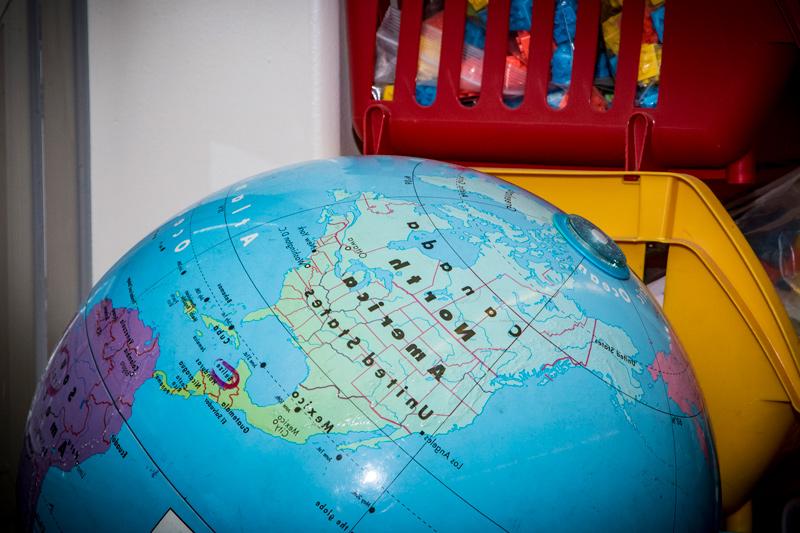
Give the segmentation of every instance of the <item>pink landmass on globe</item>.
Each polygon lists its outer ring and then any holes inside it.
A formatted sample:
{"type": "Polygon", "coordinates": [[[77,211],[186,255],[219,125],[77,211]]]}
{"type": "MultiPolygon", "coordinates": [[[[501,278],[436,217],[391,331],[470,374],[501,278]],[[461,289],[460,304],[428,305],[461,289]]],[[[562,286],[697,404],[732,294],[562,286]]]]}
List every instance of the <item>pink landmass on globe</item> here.
{"type": "Polygon", "coordinates": [[[81,313],[76,316],[56,348],[36,392],[28,418],[20,469],[19,488],[23,516],[31,516],[36,507],[43,480],[50,466],[69,471],[90,456],[106,452],[122,426],[123,420],[131,415],[134,393],[152,374],[159,351],[152,329],[142,324],[137,311],[124,308],[115,308],[107,298],[89,310],[86,322],[81,313]]]}
{"type": "Polygon", "coordinates": [[[651,377],[655,381],[661,376],[666,385],[668,397],[676,403],[683,414],[691,418],[694,425],[697,437],[704,454],[708,459],[708,450],[705,432],[700,423],[699,415],[703,410],[703,404],[700,391],[691,369],[679,344],[673,340],[670,344],[669,354],[658,352],[652,364],[648,367],[651,377]]]}

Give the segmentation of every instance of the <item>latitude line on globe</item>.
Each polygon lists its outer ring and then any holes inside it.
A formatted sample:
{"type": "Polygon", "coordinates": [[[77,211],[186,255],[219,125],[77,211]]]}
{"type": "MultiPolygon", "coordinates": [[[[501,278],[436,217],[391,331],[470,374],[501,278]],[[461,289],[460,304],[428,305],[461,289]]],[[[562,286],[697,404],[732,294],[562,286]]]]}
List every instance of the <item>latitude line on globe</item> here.
{"type": "MultiPolygon", "coordinates": [[[[241,258],[231,235],[230,228],[227,218],[227,211],[223,210],[225,228],[228,233],[231,246],[245,274],[256,291],[269,309],[272,310],[272,307],[266,299],[252,278],[249,272],[245,266],[241,258]]],[[[415,459],[416,455],[424,448],[425,443],[413,456],[386,433],[382,426],[380,426],[349,397],[346,398],[351,404],[369,420],[373,423],[379,432],[383,433],[386,438],[391,442],[397,446],[400,450],[411,458],[401,471],[405,469],[415,459]]],[[[498,527],[506,531],[508,531],[484,513],[436,476],[418,462],[416,463],[425,470],[431,476],[470,507],[483,516],[498,527]]],[[[301,349],[306,356],[317,367],[328,380],[331,384],[332,383],[341,393],[342,389],[314,359],[306,351],[301,349]]],[[[297,337],[280,319],[279,322],[283,328],[291,337],[297,341],[297,337]]],[[[503,354],[514,343],[515,339],[504,351],[503,354]]],[[[225,198],[225,204],[227,205],[230,195],[225,198]]],[[[358,524],[363,516],[358,520],[354,526],[358,524]]],[[[358,199],[349,202],[354,204],[358,199]]],[[[380,498],[380,496],[374,500],[377,502],[380,498]]],[[[413,198],[412,196],[402,198],[413,198]]],[[[287,214],[285,217],[292,216],[287,214]]],[[[417,167],[421,163],[417,163],[417,167]]],[[[384,490],[388,489],[388,485],[384,490]]],[[[336,202],[339,203],[346,203],[344,202],[336,202]]],[[[298,214],[300,212],[291,214],[298,214]]],[[[300,345],[298,341],[298,346],[300,345]]]]}

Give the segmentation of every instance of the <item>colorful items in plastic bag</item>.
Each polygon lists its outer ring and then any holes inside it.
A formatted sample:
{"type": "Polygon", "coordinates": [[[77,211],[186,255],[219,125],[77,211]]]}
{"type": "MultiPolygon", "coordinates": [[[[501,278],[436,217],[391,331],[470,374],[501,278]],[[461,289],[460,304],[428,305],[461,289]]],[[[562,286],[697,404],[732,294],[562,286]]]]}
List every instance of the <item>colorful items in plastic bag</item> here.
{"type": "Polygon", "coordinates": [[[645,86],[637,95],[637,100],[639,107],[648,108],[652,108],[656,106],[658,99],[659,87],[657,83],[652,83],[645,86]]]}
{"type": "Polygon", "coordinates": [[[488,5],[489,1],[490,0],[468,0],[470,4],[475,11],[479,11],[483,9],[488,5]]]}
{"type": "Polygon", "coordinates": [[[512,0],[511,2],[509,20],[509,31],[513,32],[520,31],[530,31],[532,24],[532,8],[533,0],[512,0]]]}
{"type": "MultiPolygon", "coordinates": [[[[665,0],[649,0],[645,7],[637,77],[637,89],[635,103],[636,107],[649,108],[655,107],[658,101],[664,22],[665,0]]],[[[602,38],[599,43],[594,83],[596,89],[602,93],[610,108],[613,100],[616,72],[620,47],[621,29],[621,22],[624,12],[622,0],[604,0],[602,7],[601,32],[602,38]]]]}
{"type": "Polygon", "coordinates": [[[650,16],[652,26],[654,30],[657,35],[658,42],[663,42],[664,22],[664,13],[665,9],[662,1],[660,7],[651,11],[650,16]]]}
{"type": "Polygon", "coordinates": [[[530,32],[526,31],[520,31],[516,33],[515,39],[517,47],[514,53],[518,54],[522,62],[527,64],[529,59],[530,41],[530,32]]]}
{"type": "Polygon", "coordinates": [[[654,80],[657,82],[660,71],[660,65],[661,49],[660,45],[647,43],[642,43],[640,50],[640,54],[638,76],[638,82],[646,84],[654,80]]]}
{"type": "Polygon", "coordinates": [[[550,82],[548,86],[547,102],[551,107],[561,109],[566,106],[568,90],[571,80],[574,50],[574,39],[576,31],[578,2],[574,0],[557,0],[555,7],[553,33],[553,48],[551,60],[550,82]]]}
{"type": "Polygon", "coordinates": [[[595,75],[596,83],[601,83],[603,82],[613,84],[612,75],[608,57],[604,54],[598,54],[595,69],[595,75]]]}
{"type": "MultiPolygon", "coordinates": [[[[512,0],[509,22],[510,29],[509,44],[504,76],[503,97],[506,104],[512,107],[518,106],[523,99],[529,54],[532,7],[532,0],[512,0]]],[[[489,0],[468,0],[459,88],[459,98],[464,105],[473,105],[478,101],[481,85],[489,0]]],[[[415,96],[419,104],[425,106],[431,105],[435,99],[443,31],[443,3],[427,0],[424,9],[426,16],[421,25],[415,96]]],[[[392,100],[393,96],[397,51],[397,44],[399,40],[400,11],[390,6],[387,10],[376,34],[376,51],[375,74],[372,95],[375,100],[392,100]]]]}
{"type": "Polygon", "coordinates": [[[606,111],[608,107],[608,103],[604,95],[595,87],[593,87],[591,92],[590,99],[590,104],[592,108],[598,111],[606,111]]]}
{"type": "Polygon", "coordinates": [[[619,54],[620,39],[621,31],[621,22],[622,12],[619,12],[604,20],[601,25],[603,38],[605,45],[606,52],[615,56],[619,54]]]}
{"type": "Polygon", "coordinates": [[[638,84],[635,103],[638,107],[647,108],[656,107],[658,100],[658,89],[660,78],[662,51],[663,30],[664,0],[657,2],[652,1],[645,6],[642,41],[640,49],[639,67],[637,80],[638,84]],[[651,4],[661,4],[656,10],[661,13],[654,19],[651,4]]]}
{"type": "Polygon", "coordinates": [[[577,0],[558,0],[555,7],[553,38],[556,44],[573,43],[575,38],[577,15],[577,0]]]}
{"type": "MultiPolygon", "coordinates": [[[[512,0],[509,13],[510,51],[506,56],[503,89],[503,101],[511,107],[516,107],[522,102],[527,71],[532,10],[532,0],[512,0]]],[[[464,105],[474,105],[479,97],[485,42],[486,23],[488,19],[488,2],[480,4],[469,2],[473,10],[469,10],[465,30],[464,49],[462,63],[461,100],[464,105]]]]}
{"type": "Polygon", "coordinates": [[[466,44],[465,43],[462,58],[460,84],[459,88],[462,94],[479,93],[481,85],[483,62],[483,50],[466,44]]]}
{"type": "Polygon", "coordinates": [[[419,45],[418,67],[416,77],[416,81],[417,85],[435,85],[438,74],[441,51],[441,46],[443,23],[443,12],[440,11],[434,15],[424,20],[421,27],[419,45]]]}
{"type": "Polygon", "coordinates": [[[436,85],[422,85],[418,84],[415,89],[415,96],[416,100],[420,105],[425,106],[430,106],[434,102],[436,95],[436,85]]]}
{"type": "Polygon", "coordinates": [[[613,80],[616,76],[618,60],[618,56],[615,55],[608,58],[608,60],[609,70],[612,76],[612,89],[613,87],[613,80]]]}
{"type": "Polygon", "coordinates": [[[568,95],[566,91],[562,89],[548,90],[547,99],[548,106],[558,109],[563,109],[568,102],[568,95]]]}
{"type": "Polygon", "coordinates": [[[649,5],[646,9],[645,16],[643,22],[643,28],[642,43],[654,44],[659,42],[659,38],[657,34],[654,29],[652,22],[652,18],[650,15],[650,10],[649,5]]]}
{"type": "Polygon", "coordinates": [[[465,25],[464,43],[479,49],[485,49],[485,28],[479,25],[471,19],[468,18],[465,25]]]}
{"type": "MultiPolygon", "coordinates": [[[[571,80],[579,0],[555,0],[550,67],[547,101],[551,107],[559,109],[565,106],[571,80]]],[[[524,99],[531,40],[533,0],[511,0],[509,15],[509,34],[502,93],[504,102],[510,107],[519,106],[524,99]]],[[[601,27],[593,88],[590,98],[591,107],[604,112],[612,106],[620,42],[622,16],[624,12],[622,0],[603,0],[601,12],[601,27]]],[[[636,106],[648,108],[656,106],[658,101],[664,21],[664,0],[648,0],[645,7],[637,80],[636,106]]],[[[459,99],[463,105],[475,105],[480,98],[489,0],[468,0],[467,7],[459,85],[459,99]]],[[[424,7],[425,17],[421,25],[416,83],[417,102],[421,105],[431,105],[435,99],[443,32],[443,1],[426,0],[424,7]]],[[[388,100],[392,98],[401,12],[389,6],[376,35],[376,62],[373,98],[388,100]]]]}
{"type": "MultiPolygon", "coordinates": [[[[488,7],[488,2],[471,1],[468,6],[465,26],[459,89],[459,97],[463,105],[474,105],[478,101],[481,87],[488,7]]],[[[439,10],[423,22],[420,41],[420,52],[416,85],[435,85],[438,74],[438,64],[441,47],[443,12],[439,10]]],[[[504,77],[503,92],[504,101],[511,106],[519,105],[523,94],[527,70],[527,60],[529,41],[529,32],[512,31],[510,42],[517,43],[517,49],[507,55],[504,77]],[[526,46],[523,52],[522,46],[526,46]]],[[[512,28],[530,27],[532,5],[531,0],[513,0],[509,23],[512,28]]],[[[418,96],[418,102],[422,105],[431,105],[436,91],[422,90],[418,96]]]]}
{"type": "Polygon", "coordinates": [[[569,86],[571,76],[573,55],[573,46],[568,43],[556,46],[553,52],[551,60],[551,83],[557,87],[561,88],[565,88],[569,86]]]}
{"type": "Polygon", "coordinates": [[[504,97],[520,97],[524,95],[525,82],[527,74],[526,65],[517,56],[510,55],[506,57],[504,80],[504,97]]]}
{"type": "Polygon", "coordinates": [[[611,107],[613,101],[621,31],[621,2],[608,1],[602,4],[602,13],[605,18],[600,21],[600,33],[594,79],[594,89],[601,93],[606,101],[606,107],[593,106],[596,110],[604,111],[611,107]]]}

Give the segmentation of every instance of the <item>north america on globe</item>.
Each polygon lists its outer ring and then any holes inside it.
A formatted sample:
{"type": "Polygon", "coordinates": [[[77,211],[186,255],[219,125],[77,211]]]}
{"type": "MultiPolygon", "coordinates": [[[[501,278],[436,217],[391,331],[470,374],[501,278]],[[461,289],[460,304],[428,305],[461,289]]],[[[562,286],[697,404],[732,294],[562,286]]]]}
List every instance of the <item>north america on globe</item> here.
{"type": "Polygon", "coordinates": [[[121,525],[137,530],[178,524],[194,531],[226,529],[233,523],[282,529],[360,531],[395,529],[476,530],[585,529],[603,524],[616,529],[703,529],[717,520],[716,462],[701,395],[687,360],[657,305],[634,276],[614,277],[583,256],[553,223],[558,209],[517,187],[468,169],[414,158],[368,157],[324,160],[290,167],[245,180],[198,203],[146,237],[101,279],[54,353],[31,409],[21,476],[26,510],[39,530],[121,525]],[[150,503],[135,510],[124,505],[120,484],[150,503]],[[564,497],[581,521],[571,525],[549,510],[563,508],[564,497]]]}
{"type": "MultiPolygon", "coordinates": [[[[224,407],[243,411],[252,425],[278,436],[293,428],[285,438],[298,443],[319,432],[355,433],[378,423],[387,435],[347,445],[353,447],[401,438],[415,432],[444,433],[471,423],[480,414],[493,391],[536,374],[541,378],[559,361],[568,361],[567,367],[588,366],[623,388],[629,401],[642,392],[635,373],[642,374],[632,357],[590,358],[595,341],[610,342],[632,355],[634,348],[623,331],[586,316],[555,292],[568,276],[544,262],[532,268],[551,274],[535,293],[539,302],[558,303],[560,311],[543,310],[534,315],[529,310],[537,301],[519,302],[519,288],[528,289],[530,273],[519,267],[476,285],[472,270],[435,259],[436,239],[436,229],[453,230],[445,219],[437,219],[436,225],[416,212],[417,203],[371,198],[362,193],[351,216],[330,216],[324,236],[318,240],[309,259],[287,273],[279,301],[242,318],[247,322],[275,317],[285,326],[308,359],[309,374],[283,402],[266,406],[253,405],[247,394],[246,381],[228,389],[213,369],[203,371],[185,388],[171,392],[209,395],[224,407]],[[512,341],[530,326],[542,332],[535,344],[517,345],[512,341]],[[569,342],[570,353],[550,341],[553,335],[569,342]],[[281,414],[286,423],[277,427],[270,423],[281,414]],[[589,323],[594,334],[587,337],[589,323]]],[[[485,250],[475,268],[488,270],[501,260],[502,241],[507,235],[521,247],[532,240],[513,226],[504,234],[499,220],[477,209],[459,211],[450,206],[446,213],[470,224],[494,225],[498,231],[487,235],[485,250]]],[[[242,362],[239,369],[249,378],[249,367],[242,362]]]]}

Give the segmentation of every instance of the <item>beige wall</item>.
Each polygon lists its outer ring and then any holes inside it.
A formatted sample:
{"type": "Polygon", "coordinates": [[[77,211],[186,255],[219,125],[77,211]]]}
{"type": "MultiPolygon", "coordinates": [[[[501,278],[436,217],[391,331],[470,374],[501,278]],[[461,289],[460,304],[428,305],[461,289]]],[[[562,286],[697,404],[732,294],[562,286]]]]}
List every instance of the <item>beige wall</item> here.
{"type": "Polygon", "coordinates": [[[171,216],[210,193],[240,179],[282,165],[340,153],[339,2],[328,0],[239,0],[221,3],[213,0],[89,0],[89,44],[91,115],[92,276],[96,280],[132,245],[171,216]]]}

